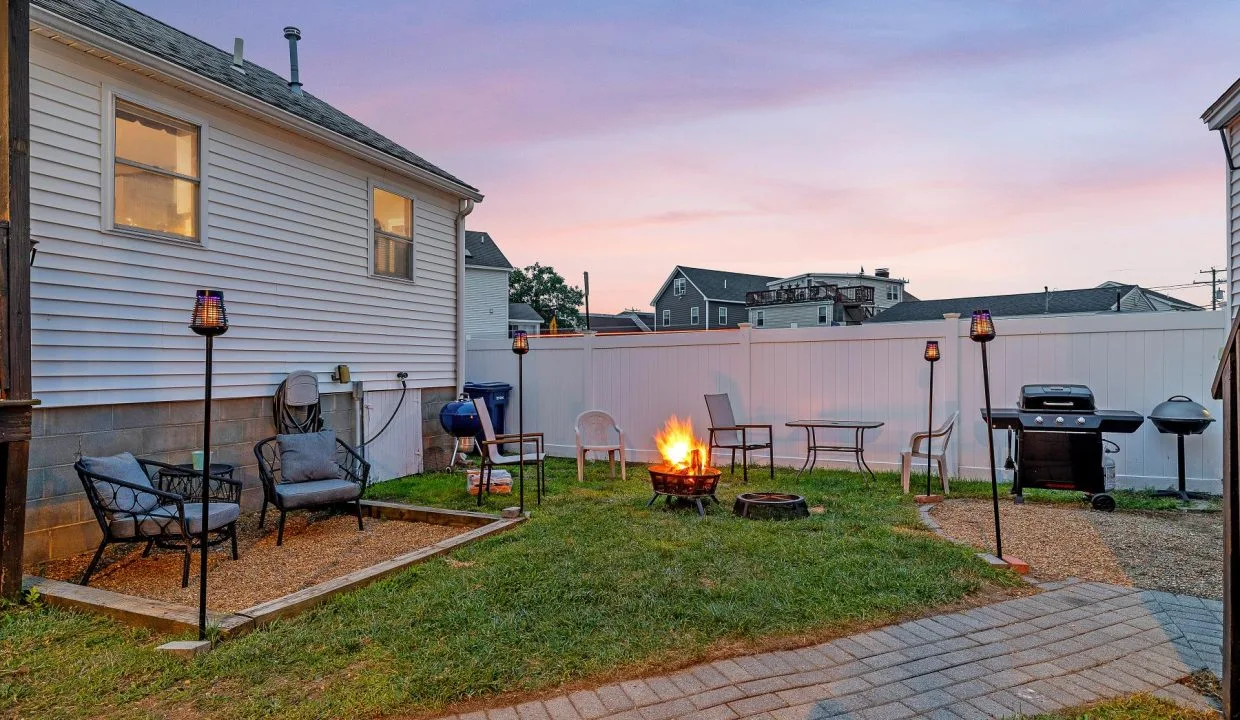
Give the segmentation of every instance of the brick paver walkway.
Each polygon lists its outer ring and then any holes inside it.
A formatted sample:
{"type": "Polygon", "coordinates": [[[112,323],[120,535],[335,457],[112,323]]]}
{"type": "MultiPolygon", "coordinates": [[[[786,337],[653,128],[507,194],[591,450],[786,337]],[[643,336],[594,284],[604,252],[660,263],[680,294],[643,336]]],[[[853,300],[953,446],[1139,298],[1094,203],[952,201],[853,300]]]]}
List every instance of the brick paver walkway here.
{"type": "Polygon", "coordinates": [[[671,675],[630,681],[504,708],[447,716],[453,720],[591,720],[597,718],[632,720],[764,718],[794,720],[827,718],[890,719],[920,717],[942,720],[1004,717],[1048,711],[1137,692],[1151,692],[1183,704],[1203,707],[1204,699],[1176,681],[1203,666],[1221,675],[1221,602],[1095,583],[1067,581],[1043,585],[1039,595],[891,626],[804,649],[756,654],[697,666],[671,675]]]}

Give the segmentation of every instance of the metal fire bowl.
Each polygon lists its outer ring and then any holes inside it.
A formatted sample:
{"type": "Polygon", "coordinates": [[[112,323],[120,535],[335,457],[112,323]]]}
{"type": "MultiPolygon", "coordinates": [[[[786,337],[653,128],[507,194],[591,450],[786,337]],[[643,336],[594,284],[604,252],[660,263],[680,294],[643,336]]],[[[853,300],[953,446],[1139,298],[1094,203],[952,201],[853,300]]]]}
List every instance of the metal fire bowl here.
{"type": "Polygon", "coordinates": [[[735,501],[733,511],[736,516],[753,519],[786,520],[808,517],[810,513],[805,499],[801,496],[793,494],[770,492],[755,492],[739,494],[735,501]]]}
{"type": "Polygon", "coordinates": [[[690,473],[676,470],[666,465],[656,465],[649,468],[653,491],[659,494],[690,498],[710,496],[714,494],[721,474],[719,469],[707,467],[698,473],[690,473]]]}

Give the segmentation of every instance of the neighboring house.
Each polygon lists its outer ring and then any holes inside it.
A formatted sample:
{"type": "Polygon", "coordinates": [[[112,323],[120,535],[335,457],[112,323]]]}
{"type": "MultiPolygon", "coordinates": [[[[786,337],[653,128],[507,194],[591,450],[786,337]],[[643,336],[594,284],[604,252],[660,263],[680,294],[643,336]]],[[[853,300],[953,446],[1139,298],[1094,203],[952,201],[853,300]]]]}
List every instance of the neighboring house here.
{"type": "Polygon", "coordinates": [[[1224,295],[1229,315],[1234,317],[1240,305],[1240,219],[1231,209],[1240,205],[1240,158],[1240,79],[1238,79],[1218,98],[1207,108],[1201,117],[1211,131],[1217,131],[1221,138],[1225,156],[1227,173],[1226,182],[1228,202],[1225,248],[1227,261],[1225,290],[1224,295]]]}
{"type": "Polygon", "coordinates": [[[745,306],[747,293],[766,289],[767,284],[779,278],[682,266],[677,265],[651,301],[655,311],[655,330],[685,330],[735,328],[741,322],[747,321],[745,306]]]}
{"type": "Polygon", "coordinates": [[[465,310],[464,327],[467,338],[496,337],[509,337],[509,277],[514,268],[488,233],[481,231],[465,231],[465,255],[464,302],[465,310]]]}
{"type": "Polygon", "coordinates": [[[746,302],[748,321],[756,328],[779,328],[858,324],[877,313],[904,300],[906,279],[892,278],[888,269],[879,267],[873,274],[808,273],[768,282],[766,288],[747,294],[746,302]]]}
{"type": "MultiPolygon", "coordinates": [[[[1166,311],[1169,297],[1159,294],[1157,299],[1152,299],[1148,290],[1135,285],[1109,284],[1100,287],[1071,290],[1059,290],[1030,293],[902,302],[874,316],[866,323],[941,320],[946,313],[957,313],[966,318],[976,309],[988,309],[996,317],[1047,315],[1055,316],[1123,312],[1153,312],[1166,311]]],[[[1201,308],[1179,301],[1183,309],[1201,310],[1201,308]]]]}
{"type": "Polygon", "coordinates": [[[508,303],[508,315],[509,335],[517,331],[524,331],[529,335],[540,335],[543,319],[535,309],[527,303],[508,303]]]}
{"type": "Polygon", "coordinates": [[[616,314],[610,314],[590,313],[589,318],[589,329],[600,334],[647,332],[653,330],[655,314],[636,311],[626,311],[616,314]]]}
{"type": "MultiPolygon", "coordinates": [[[[392,413],[402,392],[397,372],[407,373],[408,398],[390,433],[367,447],[380,478],[447,461],[435,406],[451,400],[462,379],[464,220],[482,196],[477,189],[366,127],[290,81],[112,0],[32,0],[30,58],[32,237],[40,243],[31,281],[33,393],[43,404],[35,410],[27,512],[26,559],[35,561],[77,553],[96,544],[99,534],[71,466],[79,455],[125,452],[184,463],[201,442],[203,341],[187,329],[195,288],[223,289],[232,329],[214,341],[215,461],[234,464],[249,508],[262,498],[252,450],[255,441],[273,433],[271,393],[290,370],[307,369],[318,373],[326,421],[345,439],[369,438],[392,413]],[[353,385],[332,382],[330,367],[351,365],[353,385]]],[[[331,37],[321,37],[313,47],[334,52],[331,37]]],[[[271,43],[286,43],[273,28],[271,43]]]]}
{"type": "MultiPolygon", "coordinates": [[[[1145,288],[1140,288],[1142,294],[1157,311],[1192,311],[1203,310],[1204,308],[1193,303],[1145,288]]],[[[1110,288],[1125,287],[1125,284],[1114,281],[1107,281],[1100,284],[1098,288],[1110,288]]]]}

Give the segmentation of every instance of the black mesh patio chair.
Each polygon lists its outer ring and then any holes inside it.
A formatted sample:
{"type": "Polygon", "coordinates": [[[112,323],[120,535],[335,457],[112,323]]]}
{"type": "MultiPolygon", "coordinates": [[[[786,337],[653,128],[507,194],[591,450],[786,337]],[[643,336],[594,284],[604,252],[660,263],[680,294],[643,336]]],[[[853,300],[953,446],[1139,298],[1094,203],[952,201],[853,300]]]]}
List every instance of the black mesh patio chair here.
{"type": "Polygon", "coordinates": [[[753,451],[766,449],[770,458],[770,478],[774,480],[773,434],[771,424],[744,424],[736,422],[728,393],[704,395],[710,420],[708,444],[712,453],[715,448],[731,450],[731,474],[735,475],[736,453],[740,450],[742,459],[743,482],[748,483],[748,454],[753,451]],[[761,438],[760,431],[765,431],[765,438],[761,438]]]}
{"type": "MultiPolygon", "coordinates": [[[[93,513],[103,533],[103,538],[80,582],[86,586],[100,563],[105,547],[110,544],[147,543],[142,556],[147,557],[156,544],[165,549],[184,551],[182,587],[188,586],[190,560],[193,549],[201,547],[203,516],[201,498],[202,476],[164,463],[136,458],[130,452],[108,457],[81,457],[74,465],[93,513]]],[[[207,519],[208,545],[230,541],[233,560],[238,559],[235,521],[240,517],[241,482],[220,476],[209,476],[209,515],[207,519]]]]}
{"type": "Polygon", "coordinates": [[[254,447],[264,491],[264,500],[260,516],[260,528],[264,526],[268,503],[281,512],[278,523],[277,546],[282,545],[286,512],[293,510],[304,510],[353,502],[357,518],[359,531],[364,529],[360,501],[367,485],[371,466],[357,451],[335,436],[333,431],[327,430],[314,433],[273,436],[260,441],[254,447]],[[294,443],[299,437],[308,442],[331,443],[330,467],[321,467],[318,472],[305,473],[303,468],[299,468],[297,474],[285,472],[286,458],[282,456],[281,441],[294,443]]]}

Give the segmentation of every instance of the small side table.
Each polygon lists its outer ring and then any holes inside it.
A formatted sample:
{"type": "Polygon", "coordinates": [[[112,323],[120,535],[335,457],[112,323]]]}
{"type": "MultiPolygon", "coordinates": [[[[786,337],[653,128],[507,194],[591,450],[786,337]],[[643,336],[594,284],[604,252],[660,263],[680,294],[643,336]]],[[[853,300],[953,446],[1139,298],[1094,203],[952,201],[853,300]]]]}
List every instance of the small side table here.
{"type": "MultiPolygon", "coordinates": [[[[177,493],[187,498],[191,489],[196,496],[200,491],[200,487],[196,487],[202,471],[194,469],[192,463],[176,464],[170,468],[163,468],[159,470],[160,480],[160,487],[167,491],[177,493]]],[[[210,466],[210,475],[234,479],[235,466],[229,464],[212,462],[210,466]]]]}

